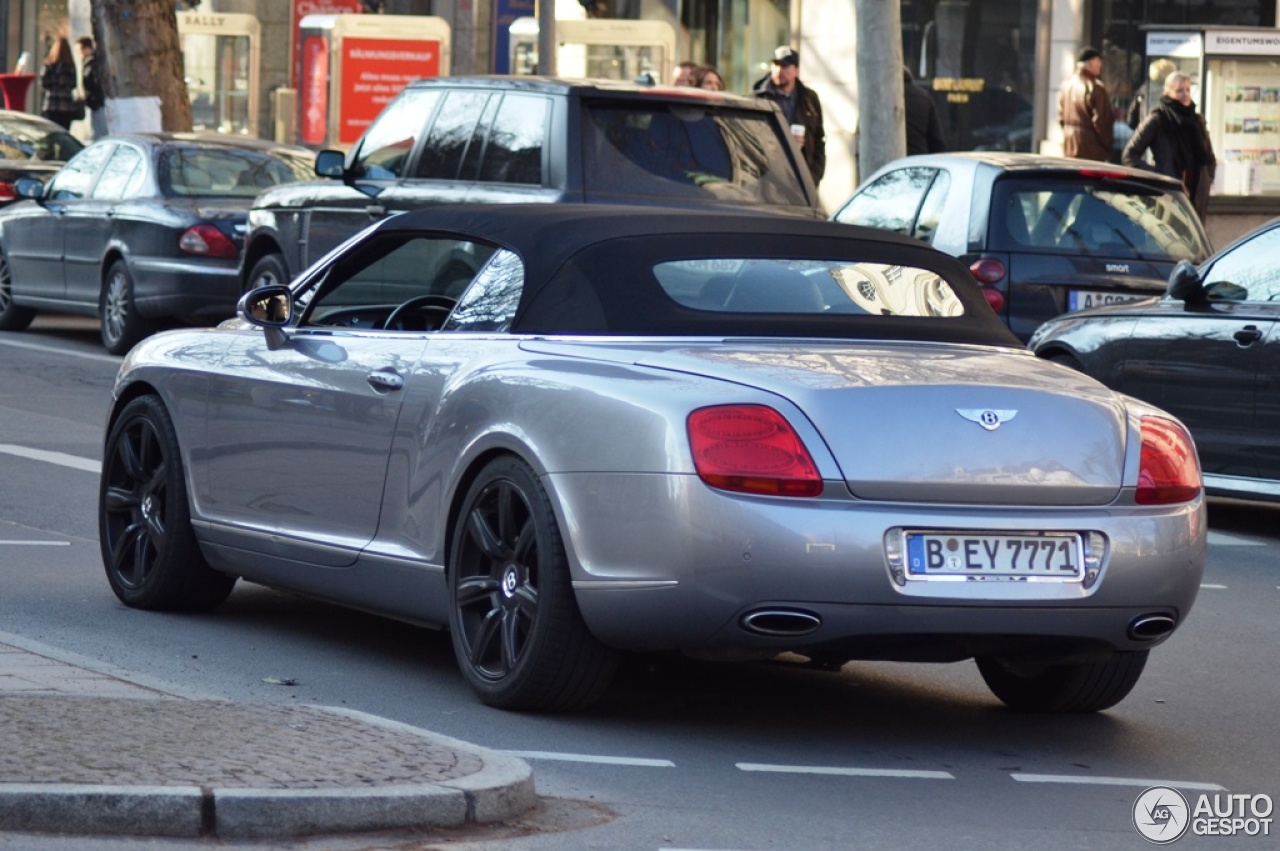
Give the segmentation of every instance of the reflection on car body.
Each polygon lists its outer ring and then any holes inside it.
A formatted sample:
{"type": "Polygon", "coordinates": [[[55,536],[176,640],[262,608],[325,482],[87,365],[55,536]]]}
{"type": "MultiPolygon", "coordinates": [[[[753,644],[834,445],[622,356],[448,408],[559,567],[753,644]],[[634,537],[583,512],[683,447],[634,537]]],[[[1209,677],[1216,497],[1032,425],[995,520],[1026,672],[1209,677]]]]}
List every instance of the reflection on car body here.
{"type": "Polygon", "coordinates": [[[622,652],[677,651],[723,659],[769,658],[788,650],[829,665],[856,659],[976,661],[994,693],[1011,706],[1038,711],[1099,711],[1121,700],[1138,680],[1149,651],[1186,619],[1198,589],[1205,548],[1204,504],[1194,445],[1178,421],[1082,376],[1035,359],[998,320],[958,261],[908,238],[821,221],[668,208],[570,204],[465,206],[405,213],[372,226],[289,285],[267,285],[244,295],[238,318],[213,329],[174,331],[144,340],[120,371],[108,426],[100,503],[102,553],[111,588],[130,607],[204,610],[222,603],[239,577],[419,623],[447,625],[462,674],[484,702],[512,709],[583,707],[603,694],[622,652]],[[470,255],[478,269],[459,291],[446,258],[470,255]]]}

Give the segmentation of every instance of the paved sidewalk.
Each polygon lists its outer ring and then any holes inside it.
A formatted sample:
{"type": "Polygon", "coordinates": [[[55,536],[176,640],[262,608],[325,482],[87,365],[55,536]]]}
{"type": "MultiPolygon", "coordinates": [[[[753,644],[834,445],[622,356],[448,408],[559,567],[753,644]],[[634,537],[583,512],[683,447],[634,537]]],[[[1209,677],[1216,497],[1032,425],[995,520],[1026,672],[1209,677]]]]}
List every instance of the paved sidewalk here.
{"type": "Polygon", "coordinates": [[[536,801],[532,771],[525,761],[367,714],[333,707],[235,703],[176,694],[164,686],[83,660],[77,665],[58,652],[0,632],[0,831],[238,838],[274,837],[418,827],[447,827],[504,821],[530,810],[536,801]]]}

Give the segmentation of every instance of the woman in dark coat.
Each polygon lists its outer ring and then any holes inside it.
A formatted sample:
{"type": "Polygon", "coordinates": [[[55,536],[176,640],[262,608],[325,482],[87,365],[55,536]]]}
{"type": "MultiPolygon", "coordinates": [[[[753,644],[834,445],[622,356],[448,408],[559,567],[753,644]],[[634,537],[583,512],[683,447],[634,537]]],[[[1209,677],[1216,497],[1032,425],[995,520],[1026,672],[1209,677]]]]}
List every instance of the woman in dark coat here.
{"type": "Polygon", "coordinates": [[[1216,170],[1216,161],[1203,116],[1197,113],[1191,98],[1191,80],[1187,74],[1175,72],[1167,76],[1159,106],[1152,110],[1137,128],[1122,152],[1122,163],[1132,166],[1150,167],[1143,159],[1149,150],[1156,171],[1181,180],[1200,218],[1204,220],[1209,192],[1216,170]]]}
{"type": "Polygon", "coordinates": [[[41,86],[43,90],[43,102],[42,115],[68,130],[72,121],[83,117],[82,108],[74,101],[77,84],[77,71],[70,44],[66,38],[60,37],[54,43],[46,59],[41,78],[41,86]]]}

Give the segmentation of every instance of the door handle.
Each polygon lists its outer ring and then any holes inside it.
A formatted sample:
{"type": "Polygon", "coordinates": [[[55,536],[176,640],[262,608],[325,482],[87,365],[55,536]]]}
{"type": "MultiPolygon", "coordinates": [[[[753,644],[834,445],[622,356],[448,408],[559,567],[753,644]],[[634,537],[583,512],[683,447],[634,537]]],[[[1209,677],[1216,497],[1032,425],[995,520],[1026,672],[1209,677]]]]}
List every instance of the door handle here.
{"type": "Polygon", "coordinates": [[[366,207],[366,211],[370,218],[379,218],[384,217],[387,211],[385,206],[381,205],[370,205],[366,207]]]}
{"type": "Polygon", "coordinates": [[[367,383],[376,391],[380,393],[388,393],[400,390],[404,387],[404,378],[391,369],[382,369],[369,373],[366,377],[367,383]]]}
{"type": "Polygon", "coordinates": [[[1254,325],[1248,325],[1232,334],[1234,338],[1240,346],[1246,347],[1260,340],[1264,334],[1254,325]]]}

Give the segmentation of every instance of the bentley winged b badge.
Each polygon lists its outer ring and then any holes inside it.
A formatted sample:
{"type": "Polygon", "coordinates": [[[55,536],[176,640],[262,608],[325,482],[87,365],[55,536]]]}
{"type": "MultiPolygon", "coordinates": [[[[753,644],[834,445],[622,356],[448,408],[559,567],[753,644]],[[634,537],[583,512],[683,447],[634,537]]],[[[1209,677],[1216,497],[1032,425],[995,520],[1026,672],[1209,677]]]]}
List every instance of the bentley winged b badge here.
{"type": "Polygon", "coordinates": [[[998,428],[1001,424],[1009,421],[1016,417],[1018,410],[967,409],[966,409],[956,409],[957,413],[964,418],[980,425],[989,432],[998,428]]]}

